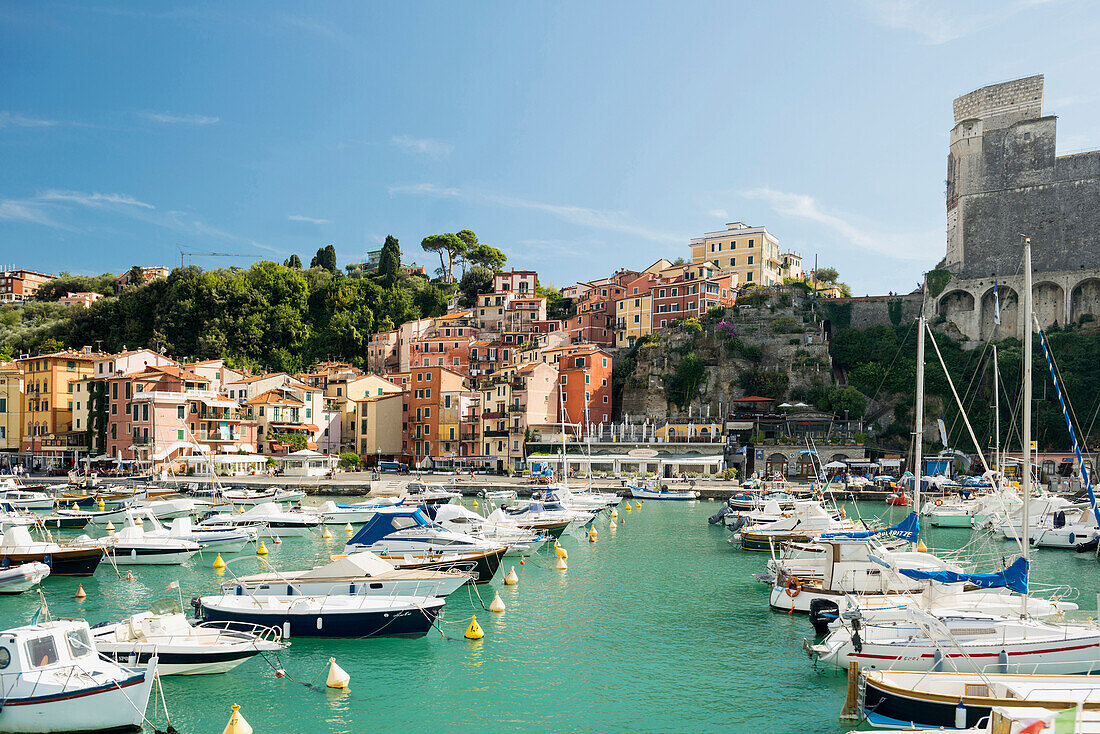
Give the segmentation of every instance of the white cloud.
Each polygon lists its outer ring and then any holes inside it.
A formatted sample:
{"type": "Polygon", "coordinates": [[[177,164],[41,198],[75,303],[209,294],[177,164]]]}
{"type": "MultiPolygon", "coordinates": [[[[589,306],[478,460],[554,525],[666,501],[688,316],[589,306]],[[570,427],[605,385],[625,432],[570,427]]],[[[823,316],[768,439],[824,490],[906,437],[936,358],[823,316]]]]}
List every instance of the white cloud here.
{"type": "Polygon", "coordinates": [[[126,194],[111,193],[107,194],[60,190],[48,190],[33,197],[22,199],[12,199],[0,200],[0,220],[22,222],[77,232],[77,228],[63,222],[60,217],[71,206],[89,208],[123,210],[146,209],[151,210],[155,207],[126,194]]]}
{"type": "Polygon", "coordinates": [[[117,205],[132,206],[150,209],[155,209],[153,205],[140,201],[133,197],[126,194],[107,194],[60,190],[47,190],[36,197],[38,201],[51,202],[63,202],[96,207],[108,205],[117,205]]]}
{"type": "Polygon", "coordinates": [[[561,220],[584,227],[617,232],[656,242],[683,244],[688,238],[682,235],[654,229],[632,221],[627,212],[594,209],[583,207],[539,202],[512,196],[453,187],[445,188],[429,183],[389,187],[389,193],[429,196],[440,198],[454,198],[482,205],[542,212],[561,220]]]}
{"type": "Polygon", "coordinates": [[[311,217],[295,214],[287,215],[287,220],[308,223],[318,225],[331,223],[331,220],[311,217]]]}
{"type": "Polygon", "coordinates": [[[32,117],[8,111],[0,111],[0,129],[7,127],[38,128],[55,126],[59,123],[54,120],[45,119],[32,117]]]}
{"type": "Polygon", "coordinates": [[[215,124],[221,121],[219,117],[196,114],[177,114],[165,112],[141,112],[141,116],[148,120],[159,123],[172,124],[205,125],[215,124]]]}
{"type": "Polygon", "coordinates": [[[777,191],[766,187],[742,192],[742,196],[749,199],[764,201],[778,214],[815,223],[842,241],[869,252],[894,258],[917,261],[926,260],[930,254],[942,251],[945,236],[942,230],[920,233],[900,233],[884,231],[880,226],[856,222],[851,218],[827,211],[813,196],[777,191]]]}
{"type": "Polygon", "coordinates": [[[0,220],[29,223],[56,228],[68,228],[51,218],[44,208],[34,202],[23,200],[0,200],[0,220]]]}
{"type": "Polygon", "coordinates": [[[924,43],[931,45],[940,45],[963,37],[1037,6],[1048,4],[1059,0],[1016,0],[1006,4],[988,3],[981,5],[940,0],[860,0],[860,4],[875,23],[892,29],[910,31],[921,37],[924,43]]]}
{"type": "Polygon", "coordinates": [[[431,139],[421,138],[414,138],[407,135],[402,135],[391,138],[391,142],[394,146],[415,154],[426,155],[436,158],[448,158],[455,147],[451,144],[431,139]]]}
{"type": "Polygon", "coordinates": [[[707,216],[714,219],[719,219],[725,221],[729,219],[729,214],[727,210],[718,208],[720,209],[712,209],[707,211],[707,216]]]}

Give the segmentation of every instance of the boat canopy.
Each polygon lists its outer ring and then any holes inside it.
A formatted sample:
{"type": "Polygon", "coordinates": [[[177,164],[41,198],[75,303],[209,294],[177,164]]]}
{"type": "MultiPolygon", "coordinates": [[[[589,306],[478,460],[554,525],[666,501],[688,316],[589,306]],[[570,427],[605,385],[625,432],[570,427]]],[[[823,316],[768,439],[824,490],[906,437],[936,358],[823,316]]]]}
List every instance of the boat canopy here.
{"type": "Polygon", "coordinates": [[[388,563],[372,553],[364,551],[340,558],[328,564],[314,568],[297,576],[295,581],[317,581],[321,580],[377,576],[394,570],[394,566],[388,563]]]}
{"type": "Polygon", "coordinates": [[[896,569],[902,574],[908,577],[919,580],[930,580],[942,583],[970,583],[981,588],[999,588],[1006,587],[1011,590],[1024,594],[1028,593],[1029,563],[1027,559],[1020,557],[1009,566],[1001,571],[993,573],[965,574],[947,570],[927,571],[902,568],[896,569]]]}
{"type": "Polygon", "coordinates": [[[899,523],[889,527],[876,530],[853,532],[842,532],[828,533],[821,535],[821,539],[864,539],[887,536],[894,537],[912,542],[917,542],[919,538],[919,526],[917,512],[911,512],[899,523]]]}
{"type": "Polygon", "coordinates": [[[416,526],[431,528],[437,527],[425,516],[419,507],[397,506],[393,507],[380,507],[372,518],[348,541],[348,545],[371,545],[400,530],[416,526]]]}

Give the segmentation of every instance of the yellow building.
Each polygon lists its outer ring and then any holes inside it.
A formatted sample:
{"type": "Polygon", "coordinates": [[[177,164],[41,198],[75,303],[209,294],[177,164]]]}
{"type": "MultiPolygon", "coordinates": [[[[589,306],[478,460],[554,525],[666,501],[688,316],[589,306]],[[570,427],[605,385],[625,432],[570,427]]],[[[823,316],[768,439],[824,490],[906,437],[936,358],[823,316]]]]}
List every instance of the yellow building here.
{"type": "Polygon", "coordinates": [[[41,456],[45,464],[69,465],[74,464],[79,454],[88,452],[87,429],[77,430],[73,424],[74,396],[74,383],[92,376],[95,362],[102,356],[88,351],[80,352],[65,350],[53,354],[17,359],[23,380],[23,417],[21,431],[20,450],[41,456]]]}
{"type": "Polygon", "coordinates": [[[646,293],[633,296],[627,296],[618,301],[616,305],[616,347],[632,347],[638,339],[650,334],[652,323],[652,293],[646,293]]]}
{"type": "Polygon", "coordinates": [[[385,378],[373,374],[364,376],[352,375],[329,379],[325,388],[325,401],[329,408],[340,415],[341,450],[356,451],[358,446],[356,439],[356,402],[368,397],[399,393],[402,389],[385,378]]]}
{"type": "Polygon", "coordinates": [[[700,237],[691,239],[691,263],[713,261],[720,269],[718,275],[736,275],[738,283],[764,285],[781,284],[784,274],[782,270],[783,261],[778,239],[769,233],[765,227],[752,227],[740,221],[726,224],[727,229],[719,231],[706,233],[700,237]]]}
{"type": "Polygon", "coordinates": [[[400,456],[403,452],[403,410],[404,396],[400,390],[396,392],[386,392],[361,398],[353,401],[355,424],[354,440],[355,452],[362,456],[374,456],[378,459],[385,460],[400,456]]]}
{"type": "Polygon", "coordinates": [[[20,367],[16,362],[0,362],[0,451],[7,452],[15,452],[19,450],[21,431],[21,407],[22,379],[20,367]]]}

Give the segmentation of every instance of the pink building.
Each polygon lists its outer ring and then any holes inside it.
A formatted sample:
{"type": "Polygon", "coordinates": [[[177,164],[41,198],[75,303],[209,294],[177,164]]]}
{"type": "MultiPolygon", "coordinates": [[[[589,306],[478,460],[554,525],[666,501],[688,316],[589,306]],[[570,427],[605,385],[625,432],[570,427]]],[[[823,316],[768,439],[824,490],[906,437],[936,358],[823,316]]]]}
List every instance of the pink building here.
{"type": "Polygon", "coordinates": [[[96,301],[104,297],[102,294],[95,292],[70,292],[58,300],[58,303],[69,306],[74,305],[78,305],[87,308],[96,301]]]}
{"type": "Polygon", "coordinates": [[[513,292],[522,295],[534,296],[538,284],[537,271],[523,270],[518,271],[514,269],[507,271],[498,271],[494,273],[493,291],[498,293],[505,292],[513,292]]]}

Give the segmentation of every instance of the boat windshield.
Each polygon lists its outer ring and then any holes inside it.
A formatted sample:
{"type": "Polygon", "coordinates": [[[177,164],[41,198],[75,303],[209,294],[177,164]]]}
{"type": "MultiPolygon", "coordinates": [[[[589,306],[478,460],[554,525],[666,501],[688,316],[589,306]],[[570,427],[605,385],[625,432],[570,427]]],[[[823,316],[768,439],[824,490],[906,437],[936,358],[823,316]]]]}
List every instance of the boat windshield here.
{"type": "Polygon", "coordinates": [[[26,644],[29,659],[34,667],[41,667],[52,664],[57,662],[58,654],[53,636],[46,636],[29,640],[26,644]]]}
{"type": "Polygon", "coordinates": [[[150,612],[155,615],[159,616],[164,615],[173,615],[183,613],[179,603],[176,599],[168,598],[153,601],[150,605],[150,612]]]}
{"type": "Polygon", "coordinates": [[[69,651],[72,658],[79,658],[91,654],[93,649],[86,630],[81,628],[68,631],[66,636],[66,640],[69,651]]]}

